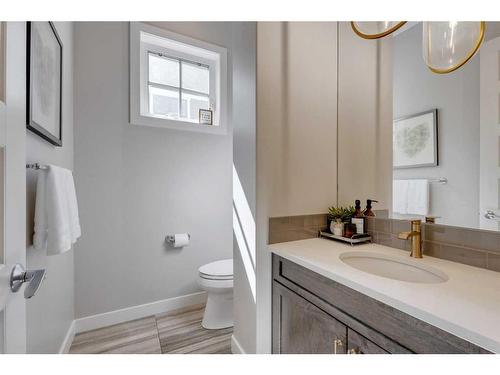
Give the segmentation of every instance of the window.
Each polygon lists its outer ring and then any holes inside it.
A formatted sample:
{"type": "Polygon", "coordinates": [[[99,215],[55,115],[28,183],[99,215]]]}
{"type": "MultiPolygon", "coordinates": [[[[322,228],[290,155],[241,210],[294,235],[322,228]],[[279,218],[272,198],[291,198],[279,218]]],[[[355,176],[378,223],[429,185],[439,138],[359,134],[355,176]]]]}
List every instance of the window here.
{"type": "Polygon", "coordinates": [[[226,133],[226,75],[227,69],[226,52],[224,48],[182,36],[162,29],[139,23],[131,23],[130,36],[130,80],[130,95],[131,123],[136,124],[217,133],[226,133]],[[212,110],[212,126],[200,124],[199,110],[212,110]]]}
{"type": "Polygon", "coordinates": [[[198,122],[199,118],[199,109],[211,109],[215,107],[211,102],[210,91],[210,66],[172,57],[166,56],[160,53],[148,51],[148,108],[149,114],[156,116],[163,116],[167,118],[180,119],[193,122],[198,122]]]}

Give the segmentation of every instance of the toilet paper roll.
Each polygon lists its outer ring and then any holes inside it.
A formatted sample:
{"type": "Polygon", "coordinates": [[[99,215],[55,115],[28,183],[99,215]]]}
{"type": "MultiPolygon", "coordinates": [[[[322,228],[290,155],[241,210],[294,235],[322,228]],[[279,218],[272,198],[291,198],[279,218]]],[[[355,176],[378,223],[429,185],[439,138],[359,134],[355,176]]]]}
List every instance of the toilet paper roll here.
{"type": "Polygon", "coordinates": [[[184,233],[180,234],[175,234],[174,236],[174,240],[173,247],[177,248],[182,247],[189,245],[190,237],[188,233],[184,233]]]}

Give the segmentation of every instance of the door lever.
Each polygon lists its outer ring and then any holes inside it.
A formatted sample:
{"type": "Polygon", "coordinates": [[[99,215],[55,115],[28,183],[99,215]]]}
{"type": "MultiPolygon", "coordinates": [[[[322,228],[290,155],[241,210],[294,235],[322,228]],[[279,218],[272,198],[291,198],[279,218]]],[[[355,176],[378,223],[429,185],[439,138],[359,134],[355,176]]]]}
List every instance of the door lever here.
{"type": "Polygon", "coordinates": [[[45,269],[34,270],[30,270],[26,271],[22,265],[18,263],[13,266],[10,276],[10,287],[11,291],[15,293],[20,289],[23,283],[28,283],[24,291],[24,297],[27,299],[33,297],[40,287],[43,280],[44,280],[46,273],[45,269]]]}

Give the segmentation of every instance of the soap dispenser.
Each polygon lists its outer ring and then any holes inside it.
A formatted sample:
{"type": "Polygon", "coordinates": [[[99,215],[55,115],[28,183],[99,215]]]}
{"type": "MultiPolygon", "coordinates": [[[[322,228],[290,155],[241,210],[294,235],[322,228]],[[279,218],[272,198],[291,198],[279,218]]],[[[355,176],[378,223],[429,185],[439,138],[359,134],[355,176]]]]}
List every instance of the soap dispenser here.
{"type": "Polygon", "coordinates": [[[378,203],[378,201],[376,200],[371,199],[367,199],[367,203],[366,208],[363,213],[365,215],[363,216],[372,217],[376,216],[374,212],[373,214],[372,207],[372,203],[378,203]]]}
{"type": "Polygon", "coordinates": [[[364,234],[365,222],[364,216],[361,210],[361,205],[360,200],[355,200],[355,211],[352,218],[351,222],[356,225],[356,234],[364,234]]]}

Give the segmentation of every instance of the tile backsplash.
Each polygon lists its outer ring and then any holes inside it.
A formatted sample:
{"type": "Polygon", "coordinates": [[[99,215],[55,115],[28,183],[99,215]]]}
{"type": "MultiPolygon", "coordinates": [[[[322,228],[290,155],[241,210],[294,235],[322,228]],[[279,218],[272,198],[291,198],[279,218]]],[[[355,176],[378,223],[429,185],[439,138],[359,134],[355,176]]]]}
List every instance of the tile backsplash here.
{"type": "Polygon", "coordinates": [[[313,215],[306,215],[282,217],[270,218],[269,223],[269,235],[268,242],[269,244],[299,240],[317,237],[320,229],[326,228],[327,224],[327,214],[315,214],[313,215]]]}
{"type": "MultiPolygon", "coordinates": [[[[435,224],[422,224],[424,257],[426,255],[500,272],[500,232],[454,227],[435,224]]],[[[325,229],[327,225],[327,214],[316,214],[296,216],[269,218],[269,244],[292,241],[317,237],[319,229],[325,229]]],[[[373,242],[403,250],[410,251],[410,242],[398,239],[398,232],[409,231],[411,226],[409,221],[379,217],[367,218],[367,230],[372,236],[373,242]]]]}

